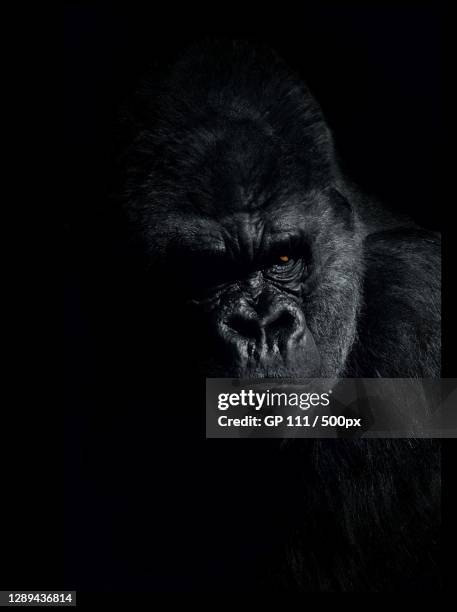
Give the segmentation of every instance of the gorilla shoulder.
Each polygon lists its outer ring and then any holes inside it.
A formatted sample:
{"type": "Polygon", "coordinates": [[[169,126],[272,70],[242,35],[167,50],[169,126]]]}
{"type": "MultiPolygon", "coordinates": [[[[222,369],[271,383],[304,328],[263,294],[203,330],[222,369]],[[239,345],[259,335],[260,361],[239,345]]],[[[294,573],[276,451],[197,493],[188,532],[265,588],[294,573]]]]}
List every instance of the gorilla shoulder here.
{"type": "Polygon", "coordinates": [[[441,275],[440,255],[441,243],[439,234],[410,226],[374,233],[366,237],[364,244],[365,271],[363,285],[363,301],[359,324],[358,337],[347,365],[347,376],[397,377],[427,377],[440,376],[440,347],[441,275]]]}

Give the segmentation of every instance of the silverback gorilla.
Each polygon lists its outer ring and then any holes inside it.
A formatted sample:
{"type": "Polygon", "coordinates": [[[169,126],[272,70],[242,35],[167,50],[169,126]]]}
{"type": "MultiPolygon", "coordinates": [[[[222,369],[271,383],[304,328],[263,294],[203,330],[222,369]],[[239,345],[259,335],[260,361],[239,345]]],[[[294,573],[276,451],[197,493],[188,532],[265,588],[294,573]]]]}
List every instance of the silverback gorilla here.
{"type": "MultiPolygon", "coordinates": [[[[150,332],[151,351],[160,371],[201,381],[205,376],[246,377],[439,377],[440,371],[440,237],[362,195],[340,170],[331,135],[320,109],[304,83],[270,50],[240,42],[210,42],[192,47],[169,71],[144,84],[134,107],[134,134],[126,155],[127,174],[124,192],[129,217],[154,288],[148,307],[151,327],[167,333],[150,332]]],[[[206,501],[200,500],[206,524],[179,526],[183,533],[197,528],[206,557],[204,574],[206,590],[303,591],[435,591],[441,586],[438,556],[440,469],[439,444],[432,440],[300,440],[286,445],[267,440],[199,440],[199,449],[190,446],[181,458],[201,455],[200,468],[210,470],[206,501]]],[[[185,499],[197,494],[199,473],[194,472],[185,499]]]]}

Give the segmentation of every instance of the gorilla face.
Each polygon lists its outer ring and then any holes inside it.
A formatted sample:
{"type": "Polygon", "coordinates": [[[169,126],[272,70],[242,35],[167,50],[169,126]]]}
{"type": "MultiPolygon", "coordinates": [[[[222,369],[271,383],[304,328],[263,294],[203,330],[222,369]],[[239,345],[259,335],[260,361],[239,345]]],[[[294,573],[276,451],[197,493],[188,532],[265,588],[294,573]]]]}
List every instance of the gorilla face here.
{"type": "Polygon", "coordinates": [[[329,376],[338,374],[352,340],[357,310],[358,288],[356,241],[351,226],[350,213],[334,193],[307,194],[306,200],[298,196],[282,202],[270,201],[268,206],[260,208],[230,207],[223,216],[194,214],[190,219],[183,217],[173,232],[177,238],[172,260],[179,262],[175,268],[184,279],[182,299],[192,320],[192,327],[198,334],[194,346],[203,339],[208,352],[204,367],[206,372],[242,377],[263,376],[329,376]],[[341,217],[336,201],[348,218],[341,217]],[[323,226],[322,217],[328,219],[328,225],[323,226]],[[340,347],[340,353],[335,355],[335,346],[340,347]]]}

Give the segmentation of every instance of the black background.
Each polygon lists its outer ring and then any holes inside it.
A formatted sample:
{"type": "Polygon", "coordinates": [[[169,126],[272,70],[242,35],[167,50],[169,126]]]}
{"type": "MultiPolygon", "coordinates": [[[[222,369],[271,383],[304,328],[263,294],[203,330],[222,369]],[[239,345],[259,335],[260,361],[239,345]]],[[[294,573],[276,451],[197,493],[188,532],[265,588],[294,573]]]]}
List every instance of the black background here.
{"type": "MultiPolygon", "coordinates": [[[[97,325],[105,304],[100,290],[101,274],[116,256],[117,215],[109,196],[116,187],[119,146],[119,112],[145,74],[159,64],[170,62],[190,43],[206,37],[227,36],[268,43],[302,74],[324,109],[346,171],[361,187],[431,229],[445,230],[449,203],[442,177],[445,166],[445,33],[448,16],[440,3],[359,4],[303,3],[302,8],[257,8],[237,10],[228,4],[218,6],[214,12],[172,6],[110,5],[68,5],[64,14],[65,150],[65,182],[69,188],[62,203],[65,230],[67,370],[66,391],[70,444],[66,447],[69,464],[67,475],[76,474],[84,461],[79,441],[83,425],[75,415],[97,409],[97,398],[103,397],[110,370],[99,362],[101,341],[97,325]]],[[[67,545],[72,547],[64,585],[84,588],[82,565],[96,566],[91,550],[73,547],[79,536],[98,539],[100,548],[107,544],[100,533],[73,533],[88,499],[73,499],[67,494],[67,545]]],[[[100,570],[100,582],[111,588],[110,567],[100,570]]],[[[101,516],[104,506],[92,509],[99,524],[113,519],[101,516]]],[[[126,576],[125,589],[136,583],[126,576]]],[[[185,581],[176,587],[185,589],[185,581]]]]}

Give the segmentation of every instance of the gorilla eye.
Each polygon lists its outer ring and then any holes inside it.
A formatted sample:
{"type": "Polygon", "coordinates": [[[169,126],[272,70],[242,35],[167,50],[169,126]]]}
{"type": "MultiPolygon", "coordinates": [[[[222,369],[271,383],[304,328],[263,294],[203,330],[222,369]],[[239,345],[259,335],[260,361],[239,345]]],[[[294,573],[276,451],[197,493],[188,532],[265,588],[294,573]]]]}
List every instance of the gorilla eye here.
{"type": "Polygon", "coordinates": [[[272,263],[273,267],[276,268],[291,268],[297,263],[296,259],[289,255],[278,255],[274,261],[272,263]]]}
{"type": "Polygon", "coordinates": [[[277,255],[270,261],[270,265],[265,270],[266,274],[271,278],[280,281],[287,282],[291,282],[302,276],[305,268],[303,259],[299,257],[294,257],[290,255],[277,255]]]}

